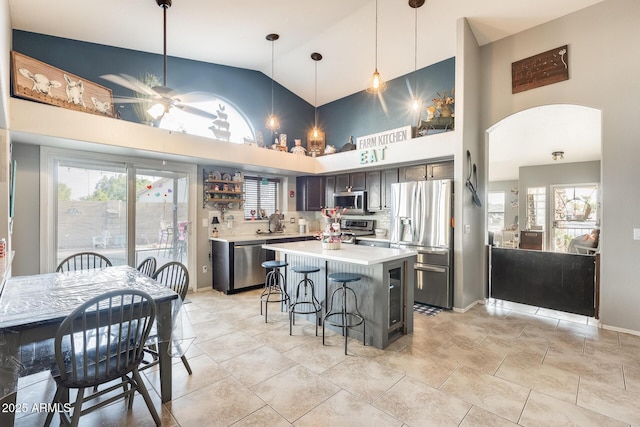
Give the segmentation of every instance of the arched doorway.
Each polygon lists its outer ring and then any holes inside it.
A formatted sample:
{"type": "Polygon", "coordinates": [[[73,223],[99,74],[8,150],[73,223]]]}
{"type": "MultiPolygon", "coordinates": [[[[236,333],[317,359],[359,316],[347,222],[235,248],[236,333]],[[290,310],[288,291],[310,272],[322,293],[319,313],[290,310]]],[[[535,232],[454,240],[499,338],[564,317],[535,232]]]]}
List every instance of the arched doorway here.
{"type": "Polygon", "coordinates": [[[503,119],[487,130],[488,196],[487,210],[488,228],[493,236],[490,282],[490,297],[597,317],[596,279],[595,260],[565,253],[573,236],[578,233],[588,233],[590,229],[599,227],[600,198],[599,189],[601,175],[602,119],[600,110],[577,105],[558,104],[541,106],[521,111],[503,119]],[[591,188],[587,195],[593,198],[585,202],[580,195],[583,188],[591,188]],[[583,300],[582,307],[573,307],[575,299],[583,300]],[[527,283],[527,277],[534,277],[537,283],[527,283]],[[557,294],[558,289],[567,291],[567,295],[557,294]],[[568,268],[570,263],[574,269],[570,274],[568,268]],[[526,277],[520,277],[523,271],[527,272],[526,277]]]}

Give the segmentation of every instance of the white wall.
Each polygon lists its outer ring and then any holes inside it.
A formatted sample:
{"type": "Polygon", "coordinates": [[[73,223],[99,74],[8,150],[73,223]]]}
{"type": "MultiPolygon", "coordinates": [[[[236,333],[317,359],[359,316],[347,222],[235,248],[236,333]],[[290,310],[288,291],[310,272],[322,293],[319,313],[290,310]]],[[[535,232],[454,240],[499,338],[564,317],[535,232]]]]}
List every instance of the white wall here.
{"type": "Polygon", "coordinates": [[[12,32],[8,0],[0,0],[0,52],[6,53],[0,56],[0,129],[8,129],[9,117],[9,111],[8,102],[10,94],[10,57],[9,53],[12,45],[12,32]]]}
{"type": "Polygon", "coordinates": [[[607,0],[593,6],[481,48],[482,128],[487,129],[500,120],[516,112],[542,105],[564,103],[588,106],[602,110],[602,232],[607,236],[602,243],[600,306],[600,320],[605,327],[634,331],[640,331],[640,288],[637,281],[640,276],[640,241],[633,241],[633,228],[640,228],[640,203],[637,186],[640,181],[640,170],[637,166],[640,150],[638,139],[640,132],[640,103],[637,98],[640,91],[640,57],[632,53],[638,37],[638,25],[640,21],[640,2],[636,0],[607,0]],[[564,45],[569,45],[569,80],[516,94],[511,93],[510,64],[515,61],[564,45]]]}

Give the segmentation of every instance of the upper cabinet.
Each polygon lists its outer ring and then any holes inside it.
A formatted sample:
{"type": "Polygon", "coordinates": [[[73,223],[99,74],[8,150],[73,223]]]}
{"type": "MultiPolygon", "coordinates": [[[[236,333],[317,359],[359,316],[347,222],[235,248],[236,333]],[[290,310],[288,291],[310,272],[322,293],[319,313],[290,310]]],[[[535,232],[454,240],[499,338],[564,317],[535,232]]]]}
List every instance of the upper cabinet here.
{"type": "Polygon", "coordinates": [[[402,182],[438,179],[454,179],[454,162],[452,161],[448,161],[404,167],[399,169],[399,181],[402,182]]]}
{"type": "Polygon", "coordinates": [[[296,178],[296,189],[297,193],[296,202],[296,211],[319,211],[325,207],[325,181],[323,176],[303,176],[296,178]]]}
{"type": "Polygon", "coordinates": [[[366,172],[354,172],[356,173],[343,174],[335,176],[335,192],[348,191],[361,191],[366,189],[366,172]]]}
{"type": "Polygon", "coordinates": [[[336,176],[327,176],[325,183],[325,206],[323,207],[331,208],[335,207],[334,204],[333,194],[334,194],[336,186],[336,176]]]}
{"type": "Polygon", "coordinates": [[[379,171],[371,171],[366,174],[367,203],[367,210],[372,212],[390,209],[391,203],[391,185],[398,182],[398,168],[379,171]]]}

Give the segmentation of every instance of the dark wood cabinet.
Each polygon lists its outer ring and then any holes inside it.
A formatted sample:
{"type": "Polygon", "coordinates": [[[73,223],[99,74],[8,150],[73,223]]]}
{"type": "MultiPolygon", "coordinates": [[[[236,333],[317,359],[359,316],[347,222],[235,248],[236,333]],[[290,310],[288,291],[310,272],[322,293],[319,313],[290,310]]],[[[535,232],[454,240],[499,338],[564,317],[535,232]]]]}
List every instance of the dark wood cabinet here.
{"type": "Polygon", "coordinates": [[[348,191],[360,191],[366,189],[366,172],[355,172],[355,173],[335,175],[335,192],[348,191]]]}
{"type": "Polygon", "coordinates": [[[391,185],[398,182],[399,169],[390,169],[382,171],[381,178],[381,197],[382,209],[391,209],[391,185]]]}
{"type": "Polygon", "coordinates": [[[296,211],[320,211],[325,205],[325,181],[323,176],[304,176],[296,178],[296,190],[297,194],[296,201],[296,211]]]}
{"type": "Polygon", "coordinates": [[[427,165],[427,179],[454,179],[454,161],[446,161],[444,162],[433,163],[427,165]]]}
{"type": "Polygon", "coordinates": [[[389,170],[375,171],[371,171],[366,174],[366,186],[368,201],[367,210],[372,212],[390,209],[391,201],[391,184],[398,182],[398,169],[387,169],[389,170]]]}
{"type": "Polygon", "coordinates": [[[426,180],[427,178],[427,165],[417,165],[413,166],[403,167],[399,169],[399,182],[404,182],[426,180]]]}
{"type": "Polygon", "coordinates": [[[367,172],[366,177],[367,203],[367,210],[372,212],[375,211],[380,211],[382,208],[382,203],[381,194],[382,190],[381,183],[381,171],[370,171],[372,172],[367,172]]]}
{"type": "Polygon", "coordinates": [[[325,180],[325,203],[324,207],[333,208],[334,206],[333,194],[334,194],[336,186],[335,187],[336,180],[336,176],[327,176],[325,180]]]}
{"type": "Polygon", "coordinates": [[[454,179],[454,162],[452,161],[447,161],[411,166],[403,167],[399,169],[399,182],[444,179],[454,179]]]}

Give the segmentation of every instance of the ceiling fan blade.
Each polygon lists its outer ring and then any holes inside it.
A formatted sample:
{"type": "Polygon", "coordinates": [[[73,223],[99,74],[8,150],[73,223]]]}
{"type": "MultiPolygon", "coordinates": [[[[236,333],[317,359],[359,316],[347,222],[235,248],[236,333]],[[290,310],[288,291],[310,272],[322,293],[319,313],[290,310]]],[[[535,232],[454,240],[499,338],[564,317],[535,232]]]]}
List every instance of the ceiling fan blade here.
{"type": "Polygon", "coordinates": [[[180,109],[185,112],[209,119],[214,120],[218,118],[217,115],[198,108],[192,106],[186,105],[180,102],[175,102],[173,106],[180,109]]]}
{"type": "Polygon", "coordinates": [[[113,103],[116,104],[121,104],[142,103],[148,103],[150,104],[154,102],[158,102],[156,100],[140,98],[128,97],[114,97],[113,99],[113,103]]]}
{"type": "Polygon", "coordinates": [[[184,93],[175,95],[174,98],[178,98],[180,102],[190,104],[195,103],[199,103],[216,101],[217,99],[209,93],[201,92],[190,92],[188,93],[184,93]]]}
{"type": "Polygon", "coordinates": [[[135,78],[126,74],[109,74],[101,76],[101,77],[106,80],[126,88],[143,95],[156,98],[161,97],[155,90],[146,85],[135,78]]]}

